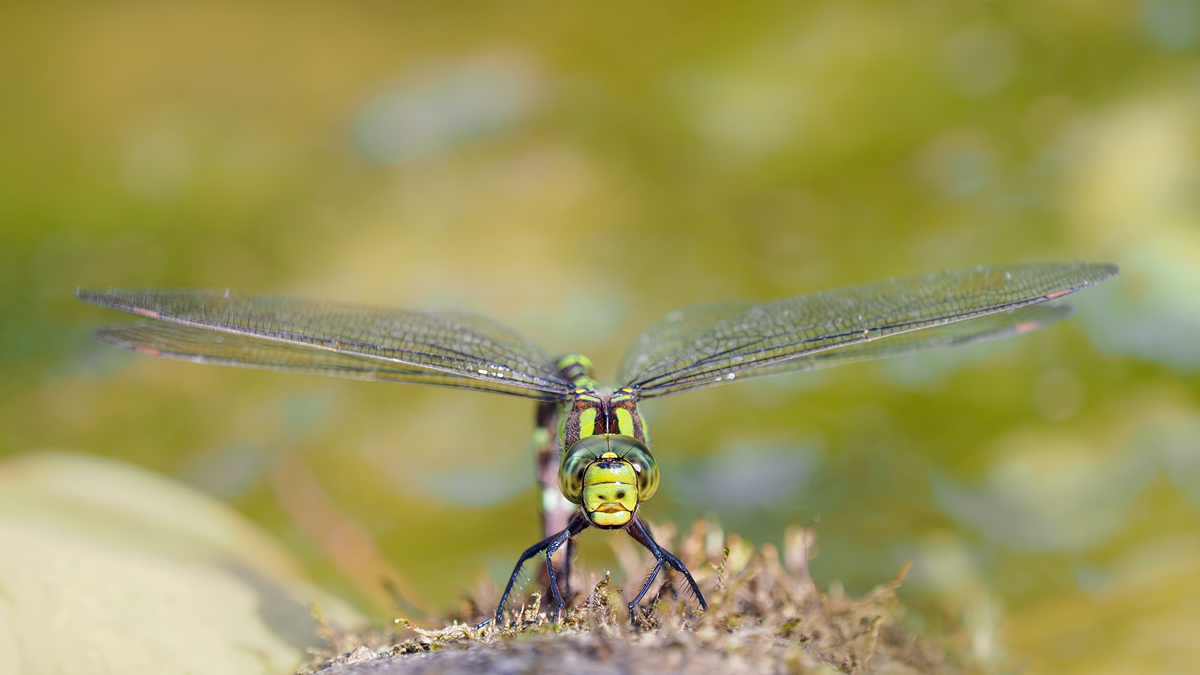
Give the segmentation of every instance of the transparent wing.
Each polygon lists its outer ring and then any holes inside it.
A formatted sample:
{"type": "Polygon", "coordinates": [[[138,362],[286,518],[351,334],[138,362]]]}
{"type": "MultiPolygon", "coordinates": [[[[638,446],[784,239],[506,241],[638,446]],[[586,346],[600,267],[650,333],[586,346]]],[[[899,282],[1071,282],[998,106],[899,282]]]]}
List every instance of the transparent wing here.
{"type": "Polygon", "coordinates": [[[752,370],[728,379],[748,379],[784,373],[822,369],[857,362],[913,354],[921,352],[988,341],[1032,332],[1067,318],[1075,312],[1071,306],[1063,304],[1040,304],[960,322],[946,324],[919,331],[903,333],[875,341],[861,342],[845,347],[814,353],[798,361],[791,361],[752,370]]]}
{"type": "Polygon", "coordinates": [[[741,304],[697,307],[671,313],[640,336],[621,364],[619,381],[637,390],[641,397],[654,397],[726,382],[737,378],[803,370],[930,349],[976,340],[1025,332],[1044,325],[1043,317],[1019,330],[1025,319],[1017,311],[1104,281],[1117,273],[1116,265],[1091,263],[1068,263],[982,267],[831,290],[757,305],[741,304]],[[1009,312],[992,321],[980,321],[980,317],[1009,312]]]}
{"type": "Polygon", "coordinates": [[[442,385],[505,393],[546,400],[562,399],[572,388],[557,372],[549,359],[533,341],[494,320],[470,313],[403,311],[305,301],[282,297],[250,296],[203,291],[112,290],[79,290],[76,296],[87,302],[159,320],[101,329],[94,334],[99,341],[145,353],[202,362],[367,379],[442,385]]]}
{"type": "Polygon", "coordinates": [[[97,329],[91,335],[101,343],[150,355],[202,363],[301,373],[322,374],[353,379],[435,385],[503,393],[538,398],[538,391],[496,382],[487,382],[446,372],[410,366],[400,363],[313,348],[183,325],[159,322],[136,322],[97,329]]]}

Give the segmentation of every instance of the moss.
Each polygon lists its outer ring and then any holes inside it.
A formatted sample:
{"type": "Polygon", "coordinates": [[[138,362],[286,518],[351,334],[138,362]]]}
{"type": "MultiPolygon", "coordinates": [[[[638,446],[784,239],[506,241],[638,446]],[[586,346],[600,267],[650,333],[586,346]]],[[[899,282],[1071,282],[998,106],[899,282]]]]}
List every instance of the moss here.
{"type": "MultiPolygon", "coordinates": [[[[470,597],[450,624],[438,630],[425,630],[406,620],[397,620],[395,630],[349,635],[324,627],[331,647],[300,672],[333,675],[460,673],[572,672],[576,674],[685,672],[690,673],[981,673],[983,668],[966,657],[954,635],[938,639],[914,634],[901,623],[902,610],[895,593],[906,571],[861,598],[850,598],[838,591],[819,592],[807,571],[814,536],[810,530],[790,528],[782,554],[771,544],[756,549],[733,534],[725,538],[713,524],[699,520],[681,543],[680,555],[698,581],[710,604],[703,614],[666,579],[651,590],[651,608],[631,622],[623,596],[606,573],[556,622],[536,594],[510,616],[507,625],[474,628],[494,607],[495,593],[485,584],[470,597]]],[[[638,579],[643,560],[618,551],[627,578],[638,579]]],[[[670,541],[669,525],[655,532],[660,541],[670,541]]]]}

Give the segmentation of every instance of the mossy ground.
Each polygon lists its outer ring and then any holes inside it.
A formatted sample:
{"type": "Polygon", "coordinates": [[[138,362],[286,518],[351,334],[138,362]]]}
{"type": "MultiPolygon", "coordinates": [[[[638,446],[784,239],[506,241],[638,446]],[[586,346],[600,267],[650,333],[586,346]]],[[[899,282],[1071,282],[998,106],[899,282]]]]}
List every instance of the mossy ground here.
{"type": "MultiPolygon", "coordinates": [[[[674,591],[679,585],[666,578],[650,591],[652,608],[631,622],[622,593],[610,583],[610,577],[589,575],[589,590],[556,622],[537,594],[510,616],[507,625],[472,626],[488,616],[497,598],[489,584],[482,584],[443,630],[424,630],[403,619],[393,629],[362,634],[345,634],[326,628],[330,647],[301,672],[325,675],[571,672],[576,675],[611,673],[980,673],[986,671],[967,656],[959,636],[921,637],[905,627],[895,592],[906,570],[861,598],[850,598],[838,591],[820,593],[807,571],[814,536],[808,529],[790,528],[782,553],[769,543],[757,549],[735,535],[724,536],[713,524],[699,520],[682,540],[679,555],[696,578],[710,605],[706,613],[695,612],[695,603],[674,591]]],[[[628,579],[640,579],[649,562],[631,548],[617,547],[618,558],[628,579]]],[[[670,526],[655,529],[659,541],[670,541],[670,526]]]]}

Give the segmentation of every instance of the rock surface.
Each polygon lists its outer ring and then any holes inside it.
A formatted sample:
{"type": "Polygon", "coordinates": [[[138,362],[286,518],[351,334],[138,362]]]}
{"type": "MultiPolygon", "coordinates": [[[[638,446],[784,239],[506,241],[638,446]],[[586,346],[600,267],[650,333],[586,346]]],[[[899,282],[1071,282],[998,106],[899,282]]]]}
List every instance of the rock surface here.
{"type": "Polygon", "coordinates": [[[39,452],[0,461],[0,660],[0,673],[15,675],[118,673],[174,673],[233,675],[288,672],[305,659],[307,650],[322,643],[308,604],[316,600],[328,616],[345,626],[362,620],[352,609],[306,582],[298,564],[269,535],[225,505],[175,481],[115,461],[58,452],[39,452]]]}

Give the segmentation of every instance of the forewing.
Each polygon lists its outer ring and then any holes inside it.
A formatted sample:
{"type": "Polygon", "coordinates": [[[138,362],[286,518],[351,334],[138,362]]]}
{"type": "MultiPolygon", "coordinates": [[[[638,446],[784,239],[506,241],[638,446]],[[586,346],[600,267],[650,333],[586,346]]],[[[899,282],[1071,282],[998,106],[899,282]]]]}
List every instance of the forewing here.
{"type": "Polygon", "coordinates": [[[272,341],[236,334],[162,322],[136,322],[96,329],[92,336],[101,343],[150,355],[202,363],[301,373],[319,374],[363,380],[435,385],[503,393],[527,397],[542,398],[540,391],[532,390],[384,360],[316,349],[306,346],[272,341]]]}
{"type": "Polygon", "coordinates": [[[572,387],[554,369],[548,357],[528,338],[489,318],[464,312],[424,312],[381,309],[265,296],[246,296],[205,291],[132,291],[114,289],[101,291],[81,290],[76,293],[80,300],[162,321],[111,327],[95,332],[98,340],[146,353],[213,363],[349,377],[462,387],[551,400],[565,397],[572,387]]]}
{"type": "Polygon", "coordinates": [[[693,308],[672,313],[641,335],[622,363],[620,381],[638,391],[641,397],[652,397],[727,382],[736,378],[824,367],[947,346],[993,334],[995,338],[1017,333],[1022,317],[1014,312],[1104,281],[1118,272],[1115,265],[1091,263],[1069,263],[981,267],[843,288],[761,304],[693,308]],[[1011,311],[1018,319],[991,323],[974,323],[982,317],[1011,311]],[[956,329],[929,330],[961,322],[972,324],[956,329]],[[900,336],[916,331],[910,338],[900,336]]]}
{"type": "Polygon", "coordinates": [[[1032,332],[1067,318],[1073,314],[1073,308],[1064,304],[1038,304],[1013,310],[911,332],[902,333],[885,338],[811,354],[804,358],[785,361],[776,365],[755,369],[738,374],[733,378],[726,374],[725,379],[748,379],[793,372],[823,369],[861,361],[873,360],[989,341],[1032,332]]]}

